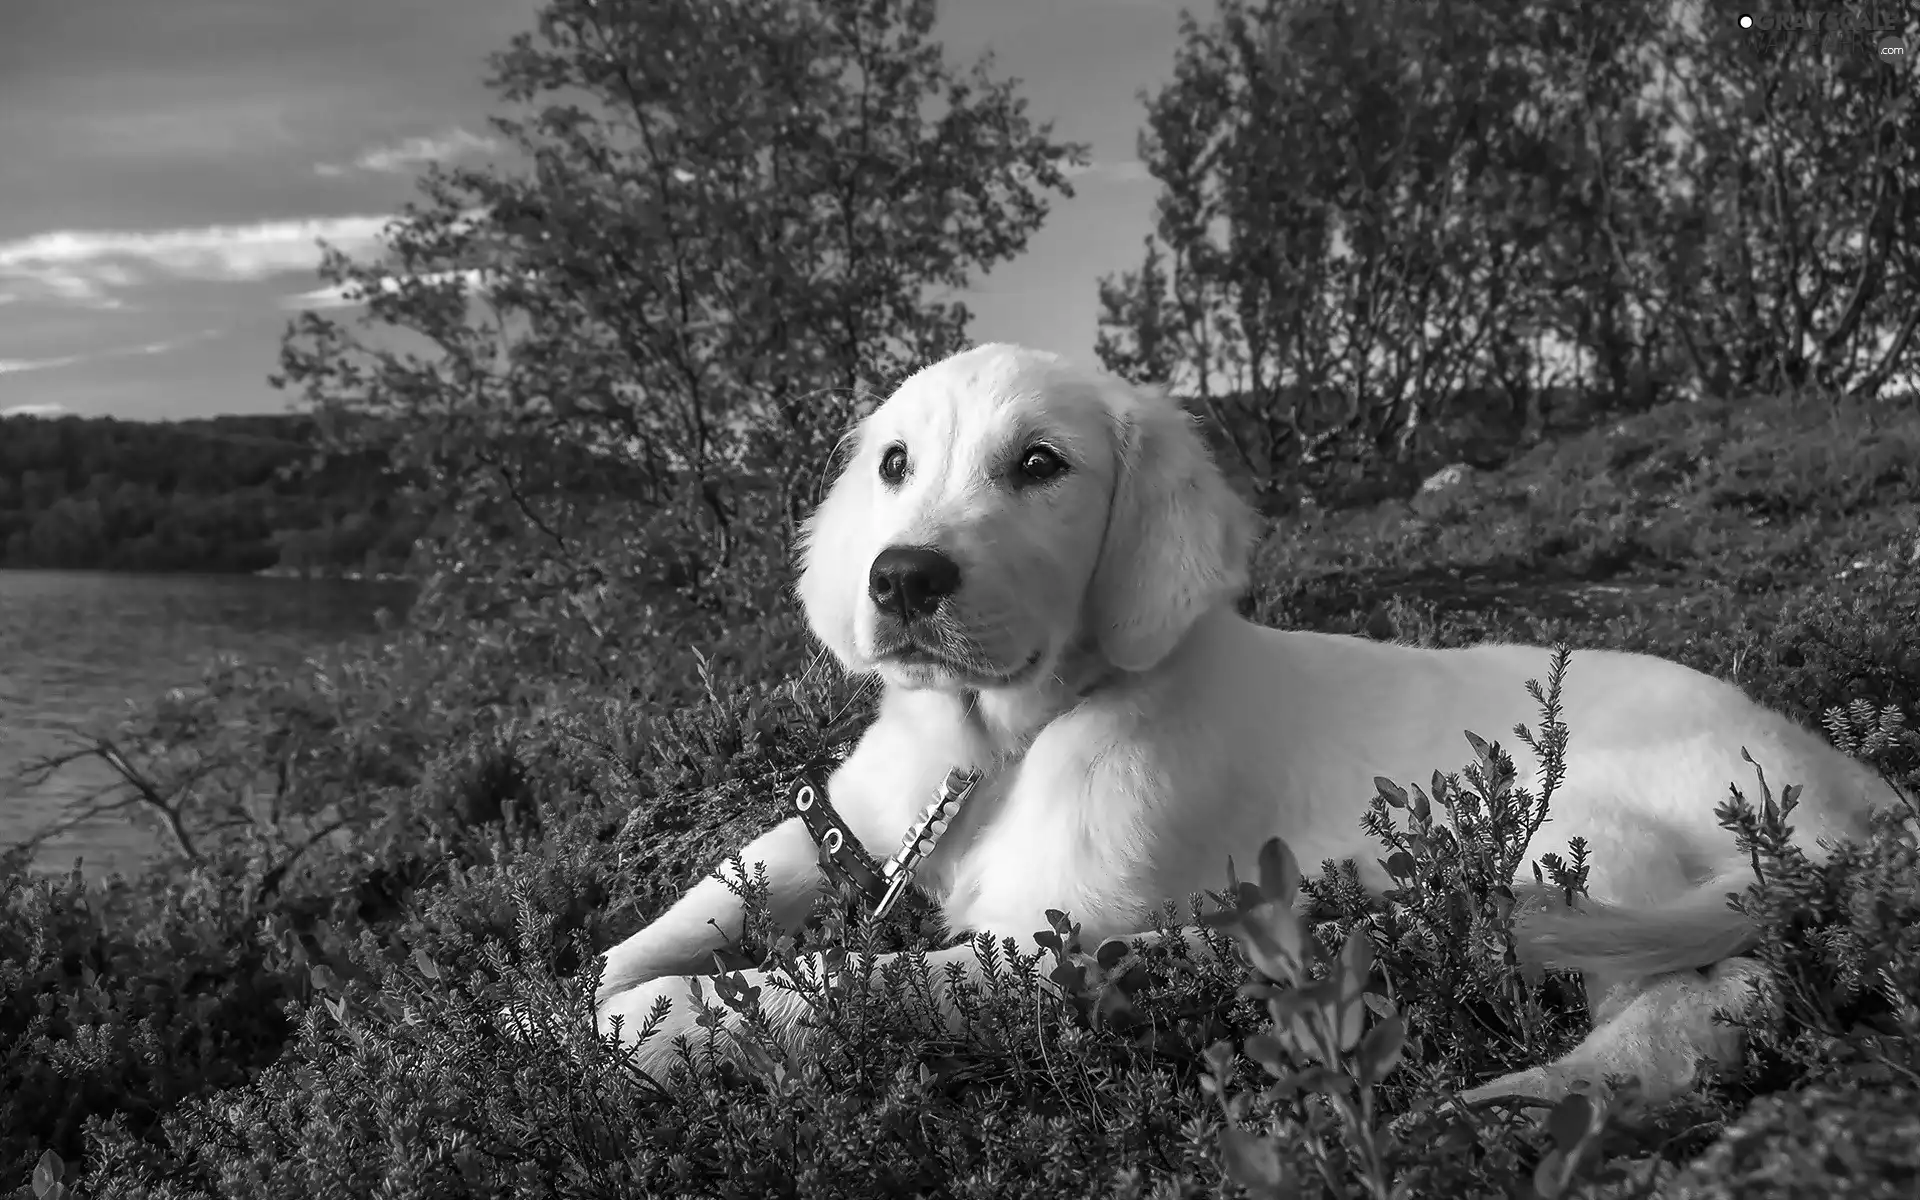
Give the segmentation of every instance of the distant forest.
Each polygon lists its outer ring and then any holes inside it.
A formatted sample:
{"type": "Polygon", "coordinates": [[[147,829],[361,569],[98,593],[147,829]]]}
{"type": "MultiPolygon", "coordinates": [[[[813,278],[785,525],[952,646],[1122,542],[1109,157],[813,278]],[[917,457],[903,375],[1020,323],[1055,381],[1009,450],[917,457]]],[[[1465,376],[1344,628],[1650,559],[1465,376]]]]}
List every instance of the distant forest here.
{"type": "Polygon", "coordinates": [[[0,417],[0,566],[159,571],[256,572],[270,568],[319,575],[396,571],[404,564],[420,524],[407,514],[380,461],[331,459],[316,467],[317,431],[312,417],[292,414],[224,417],[163,423],[133,422],[104,418],[0,417]]]}

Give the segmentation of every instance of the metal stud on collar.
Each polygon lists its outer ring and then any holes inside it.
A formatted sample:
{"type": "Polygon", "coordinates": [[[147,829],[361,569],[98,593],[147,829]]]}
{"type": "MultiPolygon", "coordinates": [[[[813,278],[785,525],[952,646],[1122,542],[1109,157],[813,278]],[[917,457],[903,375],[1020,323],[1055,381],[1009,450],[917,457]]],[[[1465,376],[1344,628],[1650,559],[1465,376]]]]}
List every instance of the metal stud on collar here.
{"type": "Polygon", "coordinates": [[[882,868],[882,875],[889,885],[872,913],[875,919],[884,918],[906,892],[912,882],[916,869],[948,829],[953,818],[979,782],[979,774],[956,768],[950,771],[933,800],[905,833],[901,847],[882,868]]]}

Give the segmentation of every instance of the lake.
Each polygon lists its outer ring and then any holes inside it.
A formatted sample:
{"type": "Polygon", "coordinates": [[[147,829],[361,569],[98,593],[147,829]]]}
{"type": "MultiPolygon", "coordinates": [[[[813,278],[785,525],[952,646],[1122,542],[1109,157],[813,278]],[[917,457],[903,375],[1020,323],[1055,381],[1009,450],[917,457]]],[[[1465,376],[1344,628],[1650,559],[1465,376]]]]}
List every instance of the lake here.
{"type": "MultiPolygon", "coordinates": [[[[0,845],[10,845],[44,825],[71,799],[87,794],[112,777],[99,763],[73,767],[40,789],[26,790],[16,778],[21,764],[63,749],[62,730],[113,721],[130,703],[154,699],[170,688],[197,683],[202,669],[217,654],[231,653],[253,662],[291,664],[323,648],[374,635],[380,608],[403,612],[411,593],[405,584],[204,575],[148,575],[90,572],[0,570],[0,845]]],[[[137,867],[153,845],[151,837],[115,817],[77,827],[46,846],[35,860],[36,868],[66,870],[79,858],[90,877],[137,867]]]]}

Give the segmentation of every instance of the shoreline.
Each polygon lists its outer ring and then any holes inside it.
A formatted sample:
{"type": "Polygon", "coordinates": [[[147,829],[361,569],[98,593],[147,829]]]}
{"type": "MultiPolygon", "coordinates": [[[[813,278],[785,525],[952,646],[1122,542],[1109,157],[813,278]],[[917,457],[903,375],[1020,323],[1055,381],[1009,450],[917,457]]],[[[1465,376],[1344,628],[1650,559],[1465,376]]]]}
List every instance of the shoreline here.
{"type": "Polygon", "coordinates": [[[406,574],[384,571],[368,572],[356,569],[338,570],[303,570],[276,565],[257,569],[223,569],[208,567],[169,569],[132,569],[104,566],[85,566],[13,565],[0,562],[0,573],[34,574],[103,575],[130,577],[151,577],[233,579],[257,578],[314,582],[346,582],[388,584],[409,584],[413,582],[406,574]]]}
{"type": "Polygon", "coordinates": [[[403,574],[383,571],[368,572],[359,570],[305,570],[277,565],[248,573],[251,577],[319,582],[362,582],[387,584],[412,582],[403,574]]]}

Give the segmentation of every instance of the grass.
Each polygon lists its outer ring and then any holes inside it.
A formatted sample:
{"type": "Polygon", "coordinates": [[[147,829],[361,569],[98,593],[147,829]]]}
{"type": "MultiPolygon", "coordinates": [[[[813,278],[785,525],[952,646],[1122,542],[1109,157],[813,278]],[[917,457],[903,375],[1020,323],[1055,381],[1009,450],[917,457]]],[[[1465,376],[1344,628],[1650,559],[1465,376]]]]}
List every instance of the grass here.
{"type": "MultiPolygon", "coordinates": [[[[917,1007],[911,970],[818,1003],[819,1032],[806,1055],[771,1042],[737,1065],[690,1046],[679,1082],[643,1079],[583,1030],[594,952],[629,932],[760,827],[802,763],[858,732],[863,699],[819,667],[789,606],[752,621],[687,619],[646,629],[598,618],[585,635],[560,604],[477,625],[426,609],[385,647],[294,673],[228,672],[122,736],[159,788],[186,787],[208,821],[293,767],[287,811],[346,823],[295,859],[296,832],[210,837],[198,866],[111,888],[6,874],[0,886],[0,1193],[121,1196],[1055,1196],[1648,1194],[1813,1195],[1815,1163],[1862,1194],[1909,1194],[1920,997],[1920,862],[1910,821],[1817,865],[1798,853],[1775,796],[1752,789],[1725,816],[1762,867],[1750,901],[1769,933],[1762,950],[1787,984],[1787,1020],[1756,1032],[1747,1071],[1634,1125],[1573,1104],[1542,1129],[1516,1117],[1468,1120],[1422,1101],[1563,1048],[1583,1032],[1577,980],[1515,977],[1504,956],[1513,905],[1476,857],[1510,858],[1549,782],[1513,779],[1497,747],[1463,747],[1443,793],[1383,792],[1365,819],[1411,884],[1380,908],[1337,865],[1309,875],[1272,847],[1246,887],[1189,905],[1208,917],[1205,944],[1172,949],[1079,946],[1067,913],[1037,960],[997,952],[958,1035],[917,1007]],[[502,1039],[489,1014],[507,1002],[583,1015],[582,1028],[531,1046],[502,1039]],[[1480,815],[1453,851],[1404,840],[1421,807],[1480,815]],[[1270,898],[1308,892],[1322,918],[1301,929],[1270,898]],[[1036,1004],[1030,982],[1046,973],[1063,997],[1036,1004]]],[[[1911,782],[1920,754],[1895,715],[1920,708],[1920,580],[1911,561],[1920,517],[1920,406],[1782,397],[1737,405],[1674,405],[1557,437],[1446,493],[1274,514],[1249,607],[1262,620],[1445,645],[1498,637],[1654,650],[1733,679],[1911,782]]],[[[749,955],[930,946],[937,929],[851,924],[831,905],[794,941],[762,941],[749,955]]]]}

